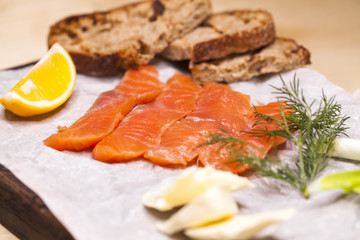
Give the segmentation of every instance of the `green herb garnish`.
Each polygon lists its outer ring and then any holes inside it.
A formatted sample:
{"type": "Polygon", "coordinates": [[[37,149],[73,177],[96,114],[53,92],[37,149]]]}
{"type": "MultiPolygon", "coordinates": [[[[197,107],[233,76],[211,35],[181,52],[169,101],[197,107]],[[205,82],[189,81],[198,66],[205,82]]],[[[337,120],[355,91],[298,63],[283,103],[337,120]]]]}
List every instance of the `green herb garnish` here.
{"type": "Polygon", "coordinates": [[[332,189],[339,188],[345,193],[353,192],[360,193],[360,170],[353,170],[351,171],[346,171],[330,174],[325,175],[319,178],[311,184],[309,188],[310,192],[315,192],[332,189]]]}
{"type": "Polygon", "coordinates": [[[315,100],[309,103],[304,96],[302,91],[299,87],[299,81],[295,75],[293,81],[288,87],[280,75],[283,86],[279,87],[271,86],[276,90],[275,93],[279,95],[278,100],[283,100],[287,101],[287,109],[283,109],[279,101],[279,106],[281,113],[281,117],[277,118],[258,112],[255,106],[255,113],[256,121],[253,130],[247,132],[255,137],[283,137],[295,144],[298,152],[298,160],[294,166],[284,165],[279,159],[277,155],[272,157],[268,155],[263,158],[258,157],[253,153],[246,150],[242,150],[241,147],[245,143],[241,140],[233,137],[229,134],[224,132],[208,136],[209,140],[202,145],[208,145],[217,143],[221,143],[221,148],[227,148],[229,156],[228,161],[231,163],[246,163],[255,170],[255,174],[261,176],[265,176],[281,180],[286,182],[298,189],[308,198],[308,184],[326,167],[334,149],[334,142],[335,138],[341,135],[346,135],[346,131],[345,122],[349,117],[341,115],[341,105],[335,101],[335,97],[327,98],[323,92],[319,103],[315,100]],[[276,130],[269,130],[270,124],[278,126],[276,130]]]}

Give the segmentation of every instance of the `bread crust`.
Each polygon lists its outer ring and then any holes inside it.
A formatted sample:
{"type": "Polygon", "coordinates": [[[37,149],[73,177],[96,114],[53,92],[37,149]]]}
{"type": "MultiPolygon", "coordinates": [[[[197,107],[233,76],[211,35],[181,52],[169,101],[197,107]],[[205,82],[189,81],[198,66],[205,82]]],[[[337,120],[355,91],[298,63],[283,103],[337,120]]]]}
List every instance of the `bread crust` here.
{"type": "Polygon", "coordinates": [[[310,58],[310,52],[304,47],[298,44],[292,39],[277,37],[273,43],[256,51],[243,54],[235,54],[221,59],[198,63],[191,62],[189,67],[195,80],[200,83],[211,82],[225,82],[229,83],[237,81],[245,81],[257,76],[272,73],[277,73],[282,71],[289,70],[304,66],[311,63],[310,58]]]}
{"type": "Polygon", "coordinates": [[[210,39],[197,42],[191,46],[187,46],[183,43],[188,41],[186,36],[173,42],[162,54],[166,58],[170,60],[184,60],[189,59],[194,62],[198,62],[221,58],[233,53],[242,53],[257,49],[271,43],[275,38],[275,26],[271,15],[269,12],[262,10],[237,10],[233,11],[229,11],[213,14],[210,17],[202,26],[210,27],[219,33],[219,35],[210,39]],[[228,31],[226,26],[222,26],[221,20],[228,17],[232,17],[233,24],[243,25],[243,27],[237,31],[228,31]],[[257,24],[252,23],[257,20],[257,24]]]}
{"type": "Polygon", "coordinates": [[[182,36],[203,22],[211,13],[211,7],[210,0],[148,0],[126,5],[106,11],[83,14],[68,17],[57,22],[51,26],[48,36],[48,46],[50,47],[56,42],[60,43],[70,54],[74,61],[77,71],[82,73],[94,75],[108,75],[117,72],[118,68],[128,69],[137,67],[146,64],[153,59],[156,54],[164,50],[173,39],[182,36]],[[180,17],[174,14],[177,12],[185,16],[180,17]]]}

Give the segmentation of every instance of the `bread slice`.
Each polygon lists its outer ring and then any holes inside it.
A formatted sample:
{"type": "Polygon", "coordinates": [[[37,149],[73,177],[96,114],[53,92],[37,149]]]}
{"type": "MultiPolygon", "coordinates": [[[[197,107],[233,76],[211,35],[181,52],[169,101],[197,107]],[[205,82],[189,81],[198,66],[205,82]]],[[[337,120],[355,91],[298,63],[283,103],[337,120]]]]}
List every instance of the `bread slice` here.
{"type": "Polygon", "coordinates": [[[105,11],[68,17],[52,25],[48,37],[48,43],[49,47],[56,42],[60,43],[71,55],[78,71],[84,73],[96,75],[101,75],[113,73],[120,67],[125,69],[132,68],[148,63],[156,54],[162,52],[168,45],[173,40],[180,37],[189,32],[204,21],[211,13],[211,5],[210,0],[148,0],[105,11]]]}
{"type": "Polygon", "coordinates": [[[271,44],[257,51],[251,53],[231,55],[222,59],[198,63],[190,62],[190,69],[194,78],[198,82],[203,83],[212,81],[213,82],[226,82],[231,83],[231,82],[248,80],[254,77],[270,73],[275,73],[300,67],[310,63],[310,52],[304,47],[299,45],[293,40],[285,38],[276,38],[276,40],[271,44]]]}
{"type": "Polygon", "coordinates": [[[172,42],[165,50],[162,54],[166,59],[173,60],[185,60],[190,59],[194,62],[198,62],[208,60],[221,58],[233,53],[242,53],[262,47],[272,42],[275,37],[275,31],[272,17],[269,12],[261,10],[237,10],[235,11],[229,11],[213,14],[202,25],[183,37],[172,42]]]}

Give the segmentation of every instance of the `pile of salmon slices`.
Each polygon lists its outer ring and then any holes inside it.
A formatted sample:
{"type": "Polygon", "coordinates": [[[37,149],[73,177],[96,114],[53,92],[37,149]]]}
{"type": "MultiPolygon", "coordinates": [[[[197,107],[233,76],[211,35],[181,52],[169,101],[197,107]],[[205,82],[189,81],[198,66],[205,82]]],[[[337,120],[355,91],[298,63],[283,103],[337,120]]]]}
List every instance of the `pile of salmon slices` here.
{"type": "MultiPolygon", "coordinates": [[[[69,127],[58,127],[58,133],[52,135],[44,140],[44,144],[57,150],[81,151],[86,149],[93,148],[93,158],[99,161],[111,163],[116,163],[134,160],[145,159],[159,165],[174,166],[184,166],[194,164],[213,167],[220,170],[226,170],[235,173],[242,173],[250,168],[245,164],[231,163],[227,161],[228,155],[219,152],[219,144],[199,146],[208,140],[209,135],[225,131],[231,135],[245,142],[241,147],[251,151],[255,155],[262,157],[272,148],[284,142],[283,138],[256,137],[248,133],[255,127],[254,108],[250,103],[250,97],[233,90],[227,85],[210,82],[201,86],[195,83],[190,75],[176,73],[164,84],[159,81],[159,74],[156,67],[147,65],[139,68],[128,70],[121,81],[113,90],[102,93],[86,113],[69,127]]],[[[281,117],[280,106],[285,107],[285,103],[274,102],[266,105],[256,107],[257,112],[264,113],[276,117],[281,117]]]]}

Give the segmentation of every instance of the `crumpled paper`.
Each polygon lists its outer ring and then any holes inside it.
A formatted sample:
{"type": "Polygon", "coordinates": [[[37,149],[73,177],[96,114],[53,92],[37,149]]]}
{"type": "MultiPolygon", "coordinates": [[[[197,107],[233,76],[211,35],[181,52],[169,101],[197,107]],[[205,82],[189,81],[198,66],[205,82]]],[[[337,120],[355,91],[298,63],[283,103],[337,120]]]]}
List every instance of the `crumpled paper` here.
{"type": "MultiPolygon", "coordinates": [[[[108,164],[92,160],[91,151],[77,152],[57,151],[43,145],[42,140],[56,132],[58,125],[69,126],[87,110],[101,92],[112,89],[121,81],[122,73],[114,77],[96,78],[78,74],[75,89],[67,103],[51,113],[26,119],[16,116],[2,108],[0,110],[0,163],[13,172],[18,178],[39,195],[54,214],[76,239],[147,239],[151,240],[172,239],[188,239],[181,234],[169,237],[156,231],[155,223],[169,217],[171,213],[161,213],[144,207],[141,202],[141,198],[144,193],[175,177],[183,170],[163,168],[142,160],[118,164],[108,164]]],[[[290,207],[296,207],[297,215],[289,221],[268,227],[258,235],[258,239],[357,239],[360,234],[360,195],[353,194],[343,195],[340,190],[326,191],[313,195],[307,200],[296,190],[285,183],[267,178],[255,178],[251,180],[257,187],[253,189],[242,190],[233,194],[240,206],[240,214],[253,213],[290,207]]],[[[310,68],[302,68],[281,74],[287,84],[294,79],[294,73],[299,80],[305,95],[311,99],[320,97],[322,88],[327,96],[336,95],[338,102],[342,104],[344,114],[351,116],[347,123],[350,128],[349,137],[360,138],[360,95],[356,93],[352,95],[329,81],[321,74],[310,68]]],[[[282,86],[278,74],[254,79],[250,81],[230,84],[234,89],[250,95],[253,104],[266,103],[277,100],[270,85],[282,86]]],[[[29,71],[30,67],[0,72],[0,97],[13,87],[17,81],[29,71]]],[[[323,174],[355,169],[359,169],[360,163],[342,159],[332,159],[323,174]]],[[[177,70],[175,66],[160,60],[154,61],[160,72],[162,81],[166,81],[177,70]]],[[[293,159],[296,154],[290,147],[280,151],[284,159],[293,159]]]]}

